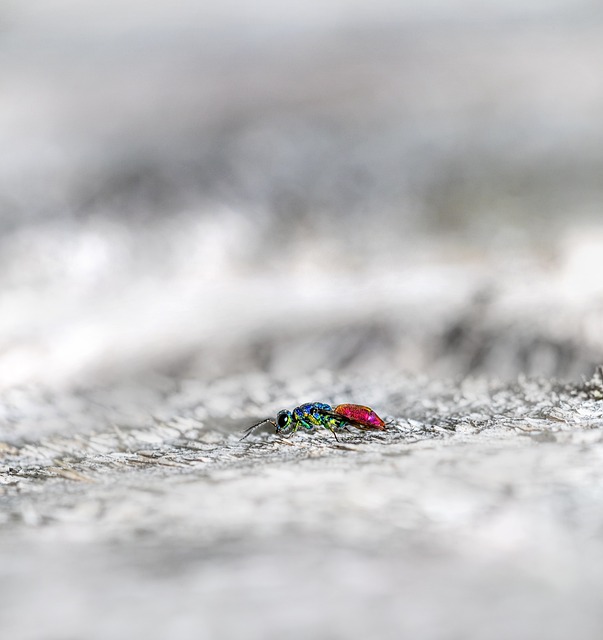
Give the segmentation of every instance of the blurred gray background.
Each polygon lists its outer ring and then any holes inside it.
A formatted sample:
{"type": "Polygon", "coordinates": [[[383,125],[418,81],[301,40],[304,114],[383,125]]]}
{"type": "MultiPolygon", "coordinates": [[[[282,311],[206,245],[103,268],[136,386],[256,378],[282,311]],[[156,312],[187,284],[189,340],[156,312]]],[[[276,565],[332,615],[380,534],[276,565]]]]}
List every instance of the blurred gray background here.
{"type": "Polygon", "coordinates": [[[136,0],[83,3],[73,0],[2,1],[0,9],[0,387],[37,383],[64,388],[154,373],[201,378],[260,369],[280,376],[323,369],[422,373],[459,377],[476,374],[511,380],[519,373],[577,379],[603,358],[601,256],[603,248],[603,10],[597,1],[493,1],[482,5],[462,0],[416,2],[328,0],[321,2],[146,2],[136,0]]]}
{"type": "Polygon", "coordinates": [[[586,382],[603,358],[603,74],[603,6],[593,0],[419,0],[162,1],[0,0],[0,635],[17,640],[380,639],[461,640],[599,640],[603,635],[603,370],[586,382]],[[384,433],[298,433],[288,441],[261,431],[240,443],[242,429],[280,410],[310,400],[368,403],[389,422],[384,433]]]}

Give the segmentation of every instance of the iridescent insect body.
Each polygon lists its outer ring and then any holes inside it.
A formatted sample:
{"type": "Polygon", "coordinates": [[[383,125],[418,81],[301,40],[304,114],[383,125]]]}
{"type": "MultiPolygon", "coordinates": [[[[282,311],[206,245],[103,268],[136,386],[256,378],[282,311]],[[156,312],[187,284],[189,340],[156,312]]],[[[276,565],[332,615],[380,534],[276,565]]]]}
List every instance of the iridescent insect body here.
{"type": "Polygon", "coordinates": [[[301,428],[311,430],[321,427],[331,432],[337,440],[336,431],[346,430],[349,426],[364,430],[385,430],[385,422],[369,407],[353,404],[341,404],[334,407],[324,403],[313,402],[300,405],[291,411],[283,410],[278,413],[275,420],[265,419],[247,428],[242,440],[249,436],[256,428],[266,423],[272,423],[275,427],[276,433],[284,433],[293,434],[301,428]]]}

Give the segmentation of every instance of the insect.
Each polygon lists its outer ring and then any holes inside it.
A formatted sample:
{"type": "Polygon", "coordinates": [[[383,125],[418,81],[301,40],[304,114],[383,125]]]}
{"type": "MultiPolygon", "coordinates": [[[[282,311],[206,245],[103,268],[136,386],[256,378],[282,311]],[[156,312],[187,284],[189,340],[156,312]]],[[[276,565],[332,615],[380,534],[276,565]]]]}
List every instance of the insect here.
{"type": "Polygon", "coordinates": [[[324,403],[313,402],[300,405],[291,411],[287,410],[279,411],[275,420],[265,419],[247,428],[241,440],[245,439],[258,427],[266,423],[274,424],[276,433],[286,433],[293,434],[300,428],[311,430],[318,427],[323,427],[332,433],[337,441],[336,431],[345,429],[349,426],[365,430],[385,430],[385,422],[369,407],[353,404],[341,404],[334,407],[324,403]]]}

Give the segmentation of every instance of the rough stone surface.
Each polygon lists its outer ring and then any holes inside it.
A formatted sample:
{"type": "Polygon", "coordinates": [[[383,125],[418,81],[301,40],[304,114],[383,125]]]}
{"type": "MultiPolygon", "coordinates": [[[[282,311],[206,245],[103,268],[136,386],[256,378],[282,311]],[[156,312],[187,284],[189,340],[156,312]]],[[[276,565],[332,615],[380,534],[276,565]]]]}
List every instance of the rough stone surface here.
{"type": "Polygon", "coordinates": [[[602,373],[583,383],[603,361],[603,230],[600,212],[603,199],[603,23],[597,2],[523,0],[519,2],[294,0],[261,2],[110,0],[94,4],[62,0],[0,3],[0,640],[254,640],[450,640],[597,639],[603,638],[602,373]],[[240,443],[245,427],[280,410],[312,400],[369,404],[390,423],[386,433],[302,433],[285,440],[264,429],[240,443]]]}
{"type": "Polygon", "coordinates": [[[59,640],[69,638],[401,638],[597,638],[603,633],[603,510],[603,388],[601,373],[579,386],[524,379],[510,386],[469,380],[460,385],[405,377],[367,380],[323,373],[311,379],[279,384],[267,377],[237,377],[206,385],[192,381],[150,380],[141,393],[147,412],[131,402],[134,388],[36,395],[35,390],[4,393],[1,456],[0,628],[11,638],[59,640]],[[284,439],[264,431],[240,443],[242,427],[283,407],[312,399],[367,402],[391,421],[387,433],[343,433],[338,444],[327,432],[305,433],[284,439]],[[54,428],[58,419],[69,429],[54,428]]]}

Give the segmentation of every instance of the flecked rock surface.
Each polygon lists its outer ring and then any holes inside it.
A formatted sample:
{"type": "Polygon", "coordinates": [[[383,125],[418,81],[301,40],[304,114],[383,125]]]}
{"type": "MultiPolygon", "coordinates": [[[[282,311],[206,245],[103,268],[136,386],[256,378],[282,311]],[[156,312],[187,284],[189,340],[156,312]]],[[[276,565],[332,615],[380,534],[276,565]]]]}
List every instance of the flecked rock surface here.
{"type": "Polygon", "coordinates": [[[12,639],[123,638],[434,638],[599,638],[603,633],[603,470],[603,385],[600,371],[589,381],[576,386],[523,379],[512,385],[469,380],[459,384],[404,377],[372,380],[323,373],[283,384],[262,376],[229,378],[215,383],[155,379],[138,386],[49,394],[32,389],[4,392],[1,449],[0,629],[12,639]],[[327,433],[303,433],[286,440],[264,431],[240,443],[242,427],[279,409],[309,400],[367,402],[391,422],[386,434],[348,433],[338,443],[327,433]]]}

